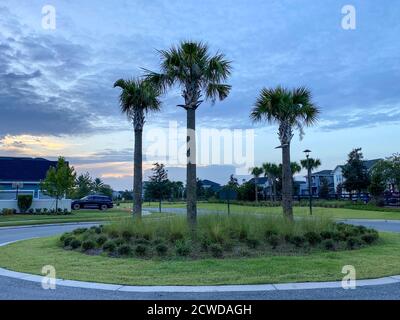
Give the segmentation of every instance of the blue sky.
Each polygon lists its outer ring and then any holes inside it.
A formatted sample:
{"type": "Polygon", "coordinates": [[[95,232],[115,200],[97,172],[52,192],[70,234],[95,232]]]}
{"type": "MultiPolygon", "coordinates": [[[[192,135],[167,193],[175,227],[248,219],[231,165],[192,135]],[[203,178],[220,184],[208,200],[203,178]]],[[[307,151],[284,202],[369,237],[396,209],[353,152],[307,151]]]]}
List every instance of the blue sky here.
{"type": "MultiPolygon", "coordinates": [[[[308,129],[302,142],[296,134],[292,144],[292,158],[297,161],[303,158],[302,150],[309,148],[322,162],[322,169],[332,169],[346,160],[347,153],[354,147],[362,147],[366,159],[384,157],[399,151],[400,117],[400,43],[398,37],[400,33],[400,4],[396,2],[360,1],[305,1],[171,1],[17,1],[0,0],[0,156],[37,156],[51,158],[63,155],[81,172],[87,171],[103,178],[117,189],[128,188],[131,184],[133,137],[132,127],[118,109],[118,90],[111,87],[115,79],[140,76],[142,67],[157,70],[159,61],[155,49],[164,49],[186,39],[207,41],[212,52],[221,51],[232,61],[233,72],[229,82],[233,87],[227,100],[212,105],[204,102],[198,110],[198,127],[241,129],[255,128],[255,163],[280,162],[280,151],[274,149],[278,144],[275,126],[264,124],[253,125],[249,119],[249,112],[260,90],[280,84],[289,87],[305,85],[312,91],[314,101],[321,109],[321,119],[316,127],[308,129]],[[48,3],[56,8],[56,30],[43,30],[41,8],[48,3]],[[343,30],[341,8],[348,3],[356,8],[356,30],[343,30]]],[[[169,120],[177,120],[180,126],[185,126],[185,112],[175,106],[182,102],[178,90],[172,90],[163,100],[163,112],[149,116],[145,130],[168,126],[169,120]]],[[[199,169],[199,177],[224,182],[234,168],[210,166],[199,169]]],[[[170,169],[171,179],[184,179],[183,167],[170,169]]]]}

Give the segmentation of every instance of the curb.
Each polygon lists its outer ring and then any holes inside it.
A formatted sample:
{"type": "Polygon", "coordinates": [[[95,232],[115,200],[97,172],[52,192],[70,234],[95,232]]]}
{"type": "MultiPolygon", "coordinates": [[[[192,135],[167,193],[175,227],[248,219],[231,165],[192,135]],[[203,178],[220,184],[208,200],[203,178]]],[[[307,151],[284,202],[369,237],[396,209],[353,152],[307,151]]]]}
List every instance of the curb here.
{"type": "Polygon", "coordinates": [[[78,225],[94,225],[103,223],[108,222],[105,220],[103,221],[88,221],[76,222],[56,223],[42,224],[30,225],[16,226],[12,226],[0,227],[0,230],[21,229],[30,228],[36,228],[52,226],[59,226],[78,225]]]}
{"type": "MultiPolygon", "coordinates": [[[[125,292],[148,293],[201,293],[224,292],[249,292],[272,291],[304,290],[317,289],[330,289],[334,288],[339,289],[343,287],[341,281],[321,282],[284,283],[278,284],[242,285],[227,285],[205,286],[135,286],[112,284],[89,282],[70,280],[57,278],[55,281],[56,286],[61,286],[88,289],[125,292]]],[[[44,277],[37,275],[12,271],[0,267],[0,276],[1,276],[38,283],[42,283],[44,277]]],[[[400,283],[400,275],[392,276],[374,279],[356,280],[356,287],[373,286],[400,283]]]]}

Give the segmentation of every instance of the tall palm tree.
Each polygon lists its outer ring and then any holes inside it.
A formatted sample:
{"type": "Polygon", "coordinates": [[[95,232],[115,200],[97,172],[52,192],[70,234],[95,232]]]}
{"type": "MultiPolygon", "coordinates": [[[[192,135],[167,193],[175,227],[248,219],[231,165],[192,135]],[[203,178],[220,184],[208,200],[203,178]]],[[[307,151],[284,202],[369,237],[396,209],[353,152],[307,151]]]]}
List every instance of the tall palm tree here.
{"type": "Polygon", "coordinates": [[[308,159],[304,159],[300,161],[302,168],[307,169],[307,170],[310,169],[310,171],[311,171],[318,168],[320,165],[321,167],[321,163],[320,159],[316,159],[310,158],[308,159]]]}
{"type": "Polygon", "coordinates": [[[254,176],[255,188],[255,201],[258,202],[258,180],[259,176],[263,173],[263,168],[259,167],[255,167],[250,169],[250,173],[254,176]]]}
{"type": "Polygon", "coordinates": [[[93,182],[92,188],[95,193],[99,193],[100,192],[102,187],[104,187],[104,185],[103,181],[99,178],[95,178],[93,182]]]}
{"type": "Polygon", "coordinates": [[[161,103],[159,99],[160,92],[153,84],[146,80],[138,79],[127,80],[121,79],[115,82],[114,87],[118,87],[122,89],[120,96],[120,103],[121,111],[126,114],[129,120],[133,123],[135,139],[134,146],[134,196],[133,215],[140,219],[142,214],[142,182],[143,178],[142,173],[142,137],[146,114],[151,111],[160,111],[161,103]]]}
{"type": "Polygon", "coordinates": [[[276,200],[276,180],[279,175],[280,175],[280,171],[279,166],[273,163],[263,163],[262,165],[264,173],[264,176],[267,176],[270,182],[271,189],[273,189],[273,192],[270,192],[270,196],[272,202],[276,200]]]}
{"type": "Polygon", "coordinates": [[[195,111],[203,101],[202,98],[209,99],[213,102],[217,99],[222,100],[226,98],[230,92],[231,86],[225,83],[231,72],[231,63],[227,60],[223,54],[219,53],[213,56],[210,55],[208,46],[201,42],[185,41],[180,43],[178,47],[173,47],[168,50],[163,50],[159,51],[161,58],[161,70],[159,73],[146,70],[148,79],[164,90],[166,90],[176,85],[182,90],[182,96],[184,99],[184,104],[178,105],[187,111],[187,216],[189,224],[194,228],[197,222],[196,173],[196,150],[195,127],[195,111]]]}
{"type": "Polygon", "coordinates": [[[301,139],[304,133],[303,126],[311,126],[317,121],[319,110],[311,101],[311,94],[309,90],[303,87],[297,88],[290,90],[279,86],[274,89],[263,88],[251,113],[250,117],[255,123],[264,120],[270,123],[277,123],[279,127],[278,134],[281,145],[278,147],[282,149],[282,162],[283,166],[282,183],[282,201],[284,217],[291,221],[293,220],[292,195],[292,174],[290,164],[290,145],[293,135],[293,129],[299,129],[301,139]]]}

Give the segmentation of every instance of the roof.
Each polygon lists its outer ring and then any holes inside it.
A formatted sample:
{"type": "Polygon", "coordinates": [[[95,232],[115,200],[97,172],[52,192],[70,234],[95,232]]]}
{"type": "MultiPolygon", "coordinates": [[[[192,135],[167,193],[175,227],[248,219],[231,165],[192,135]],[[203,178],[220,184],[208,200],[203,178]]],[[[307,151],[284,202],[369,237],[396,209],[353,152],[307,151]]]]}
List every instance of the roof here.
{"type": "MultiPolygon", "coordinates": [[[[257,179],[257,183],[258,185],[267,183],[269,180],[269,178],[267,177],[260,177],[257,179]]],[[[254,183],[254,178],[253,178],[249,180],[249,183],[254,183]]]]}
{"type": "Polygon", "coordinates": [[[367,160],[363,161],[363,163],[367,170],[373,169],[371,168],[378,162],[384,159],[373,159],[371,160],[367,160]]]}
{"type": "Polygon", "coordinates": [[[323,170],[321,171],[320,171],[312,173],[312,176],[327,176],[332,174],[332,170],[323,170]]]}
{"type": "Polygon", "coordinates": [[[57,161],[51,161],[41,158],[27,158],[5,157],[0,157],[0,181],[26,181],[38,182],[44,179],[49,168],[57,166],[57,161]]]}
{"type": "Polygon", "coordinates": [[[206,179],[205,180],[201,180],[201,182],[203,186],[206,185],[218,187],[221,186],[220,184],[206,179]]]}

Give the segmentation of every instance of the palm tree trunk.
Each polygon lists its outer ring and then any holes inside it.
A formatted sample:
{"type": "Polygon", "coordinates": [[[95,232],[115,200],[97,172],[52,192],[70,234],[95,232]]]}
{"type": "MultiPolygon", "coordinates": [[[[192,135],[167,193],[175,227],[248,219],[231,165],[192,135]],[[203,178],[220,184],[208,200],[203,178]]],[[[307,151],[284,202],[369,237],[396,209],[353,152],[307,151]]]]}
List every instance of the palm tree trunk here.
{"type": "Polygon", "coordinates": [[[258,202],[258,184],[257,186],[258,182],[258,178],[256,177],[255,177],[255,201],[258,202]]]}
{"type": "Polygon", "coordinates": [[[282,147],[282,201],[283,211],[284,217],[290,221],[293,221],[292,197],[292,176],[290,164],[290,144],[288,143],[282,147]]]}
{"type": "Polygon", "coordinates": [[[141,219],[142,213],[142,178],[143,180],[142,171],[142,130],[135,130],[135,135],[134,158],[134,208],[133,212],[135,217],[141,219]]]}
{"type": "Polygon", "coordinates": [[[195,125],[195,109],[189,107],[187,110],[187,219],[190,226],[195,229],[197,221],[197,194],[196,171],[196,148],[195,125]]]}

